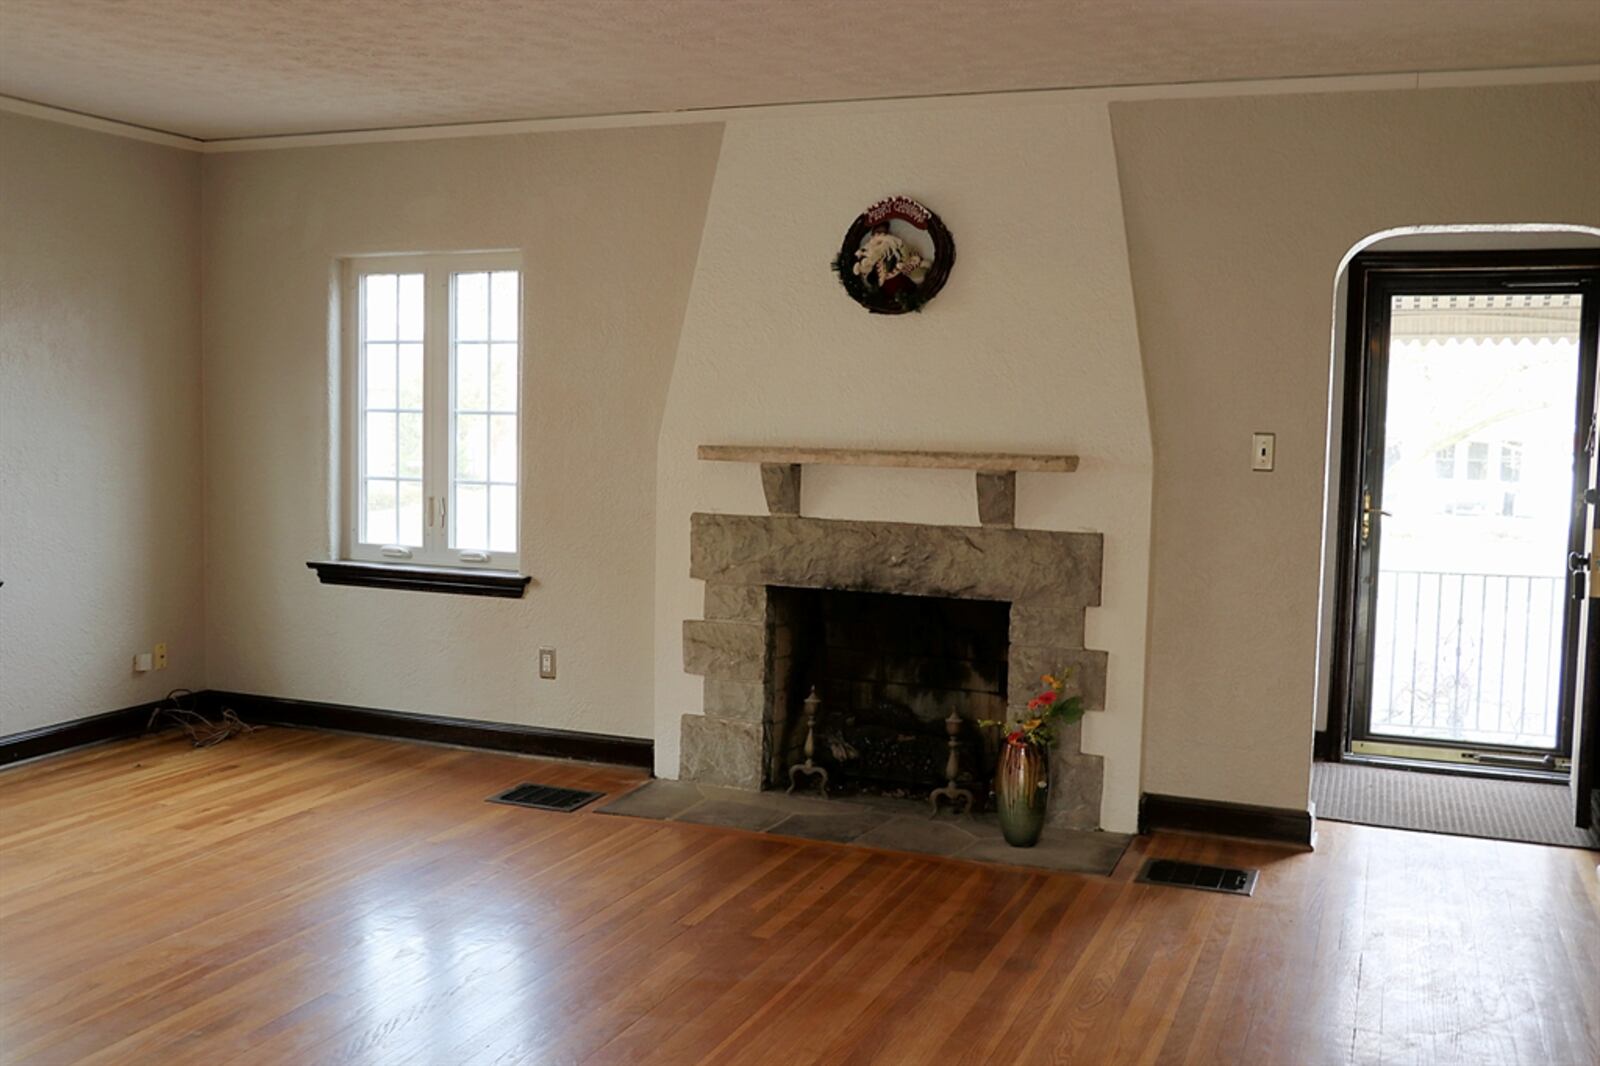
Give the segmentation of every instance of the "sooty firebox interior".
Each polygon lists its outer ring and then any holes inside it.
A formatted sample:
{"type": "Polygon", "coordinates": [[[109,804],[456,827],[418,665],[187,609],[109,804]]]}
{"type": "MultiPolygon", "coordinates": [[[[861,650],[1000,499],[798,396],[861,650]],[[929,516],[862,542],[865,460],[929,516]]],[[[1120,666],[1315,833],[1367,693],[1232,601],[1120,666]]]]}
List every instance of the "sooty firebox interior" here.
{"type": "Polygon", "coordinates": [[[957,714],[963,781],[986,780],[992,770],[997,731],[977,727],[980,719],[1005,719],[1010,605],[1003,602],[771,587],[768,591],[769,648],[772,656],[773,700],[767,730],[767,787],[789,787],[788,767],[802,759],[806,727],[803,701],[814,686],[819,699],[814,732],[815,762],[828,769],[833,788],[920,796],[945,783],[948,752],[947,716],[957,714]]]}

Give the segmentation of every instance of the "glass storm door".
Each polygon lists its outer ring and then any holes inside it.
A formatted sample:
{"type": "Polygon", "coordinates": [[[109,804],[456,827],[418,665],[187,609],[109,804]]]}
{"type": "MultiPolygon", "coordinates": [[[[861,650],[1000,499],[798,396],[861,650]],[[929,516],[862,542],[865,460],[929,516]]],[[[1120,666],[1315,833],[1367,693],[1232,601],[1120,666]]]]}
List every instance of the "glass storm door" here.
{"type": "Polygon", "coordinates": [[[1354,561],[1348,748],[1351,755],[1468,763],[1514,770],[1565,772],[1573,741],[1574,702],[1569,687],[1575,674],[1581,616],[1568,557],[1587,543],[1588,436],[1593,414],[1595,324],[1594,271],[1553,269],[1413,270],[1373,268],[1362,276],[1364,325],[1358,497],[1347,502],[1354,561]]]}

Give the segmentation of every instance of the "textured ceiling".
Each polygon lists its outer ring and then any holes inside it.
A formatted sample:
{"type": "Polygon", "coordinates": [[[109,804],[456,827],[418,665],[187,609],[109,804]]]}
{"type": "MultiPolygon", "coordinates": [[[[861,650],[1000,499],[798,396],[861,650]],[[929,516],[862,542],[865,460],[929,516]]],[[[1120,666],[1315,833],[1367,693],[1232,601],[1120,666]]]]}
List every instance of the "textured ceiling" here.
{"type": "Polygon", "coordinates": [[[1040,88],[1579,64],[1600,61],[1600,0],[922,0],[900,5],[852,0],[0,0],[0,94],[204,139],[512,119],[1040,88]]]}

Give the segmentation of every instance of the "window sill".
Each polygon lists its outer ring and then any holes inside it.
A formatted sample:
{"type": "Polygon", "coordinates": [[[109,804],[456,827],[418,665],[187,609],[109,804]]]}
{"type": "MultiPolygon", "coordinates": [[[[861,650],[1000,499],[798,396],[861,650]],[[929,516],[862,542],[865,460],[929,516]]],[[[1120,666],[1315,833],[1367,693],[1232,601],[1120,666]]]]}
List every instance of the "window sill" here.
{"type": "Polygon", "coordinates": [[[310,561],[305,564],[316,573],[321,583],[328,585],[438,592],[451,594],[508,598],[522,598],[532,578],[528,575],[502,570],[453,568],[340,560],[310,561]]]}

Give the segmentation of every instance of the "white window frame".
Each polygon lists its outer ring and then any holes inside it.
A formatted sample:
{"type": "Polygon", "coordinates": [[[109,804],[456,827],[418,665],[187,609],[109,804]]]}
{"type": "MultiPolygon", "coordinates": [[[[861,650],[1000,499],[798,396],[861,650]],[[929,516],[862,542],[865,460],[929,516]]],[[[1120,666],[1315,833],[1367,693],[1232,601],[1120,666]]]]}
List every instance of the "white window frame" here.
{"type": "Polygon", "coordinates": [[[526,481],[523,462],[526,329],[521,255],[512,251],[350,257],[343,261],[341,284],[341,479],[338,511],[342,520],[341,556],[347,560],[417,566],[515,571],[520,570],[526,481]],[[473,551],[450,548],[448,510],[456,459],[453,427],[455,406],[454,274],[516,270],[518,276],[517,401],[517,482],[516,551],[473,551]],[[360,430],[365,398],[365,319],[361,278],[367,274],[419,274],[424,277],[423,406],[423,545],[419,547],[362,543],[360,506],[363,435],[360,430]]]}

